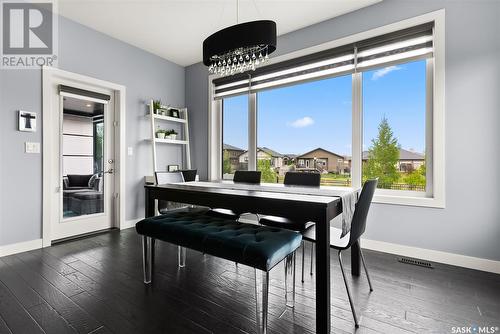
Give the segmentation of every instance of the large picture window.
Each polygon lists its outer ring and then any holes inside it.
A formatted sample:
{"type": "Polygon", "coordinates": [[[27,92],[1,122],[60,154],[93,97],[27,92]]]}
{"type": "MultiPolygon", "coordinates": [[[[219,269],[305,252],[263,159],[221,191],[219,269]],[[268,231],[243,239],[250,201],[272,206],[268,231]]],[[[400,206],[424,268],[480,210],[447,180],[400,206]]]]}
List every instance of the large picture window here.
{"type": "Polygon", "coordinates": [[[379,178],[378,188],[398,190],[404,190],[426,192],[426,165],[425,161],[426,131],[426,59],[418,61],[383,67],[364,72],[362,77],[363,115],[363,142],[362,169],[363,181],[369,178],[379,178]]]}
{"type": "Polygon", "coordinates": [[[347,75],[264,91],[257,94],[257,167],[262,173],[262,182],[283,182],[284,176],[287,171],[299,171],[308,172],[315,171],[321,173],[321,185],[350,186],[351,182],[349,160],[352,154],[351,149],[352,132],[351,91],[352,87],[351,76],[347,75]]]}
{"type": "Polygon", "coordinates": [[[213,100],[211,117],[219,117],[217,113],[222,112],[221,129],[213,128],[221,141],[219,149],[224,157],[221,168],[210,174],[211,179],[229,176],[237,169],[261,170],[263,183],[281,183],[287,171],[321,172],[321,185],[325,187],[346,187],[359,188],[368,179],[379,178],[375,200],[388,203],[443,207],[444,202],[444,80],[442,43],[444,39],[443,28],[436,29],[441,14],[428,14],[434,19],[426,21],[424,16],[400,30],[393,30],[376,37],[368,33],[369,38],[333,48],[277,62],[243,75],[214,79],[210,94],[213,100]],[[238,150],[238,157],[228,155],[228,149],[238,150]]]}
{"type": "Polygon", "coordinates": [[[244,95],[227,98],[223,100],[222,125],[223,123],[222,146],[222,169],[223,177],[228,178],[237,170],[248,170],[248,97],[244,95]]]}

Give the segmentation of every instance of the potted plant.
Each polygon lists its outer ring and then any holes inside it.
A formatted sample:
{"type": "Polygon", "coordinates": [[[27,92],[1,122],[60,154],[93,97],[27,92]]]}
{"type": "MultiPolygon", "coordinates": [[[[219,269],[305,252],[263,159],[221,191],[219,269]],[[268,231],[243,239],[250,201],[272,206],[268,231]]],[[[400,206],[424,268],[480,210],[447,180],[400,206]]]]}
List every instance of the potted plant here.
{"type": "Polygon", "coordinates": [[[156,115],[158,109],[161,109],[161,100],[154,100],[153,103],[153,111],[156,115]]]}
{"type": "Polygon", "coordinates": [[[156,132],[156,137],[160,139],[165,139],[165,137],[167,133],[167,131],[162,129],[158,129],[156,132]]]}
{"type": "Polygon", "coordinates": [[[169,138],[175,140],[177,138],[177,134],[179,134],[174,130],[173,129],[169,131],[169,138]]]}

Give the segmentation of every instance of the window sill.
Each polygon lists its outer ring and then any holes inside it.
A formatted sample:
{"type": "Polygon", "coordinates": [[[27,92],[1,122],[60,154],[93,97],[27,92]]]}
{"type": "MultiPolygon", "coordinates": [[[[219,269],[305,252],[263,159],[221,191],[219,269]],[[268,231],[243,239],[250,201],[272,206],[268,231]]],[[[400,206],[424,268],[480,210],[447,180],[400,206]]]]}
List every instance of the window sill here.
{"type": "Polygon", "coordinates": [[[419,194],[413,194],[409,195],[405,194],[388,194],[383,191],[376,190],[373,200],[373,203],[384,204],[398,205],[411,206],[421,207],[438,208],[445,208],[444,201],[445,200],[441,199],[430,197],[425,197],[425,193],[419,194]]]}
{"type": "MultiPolygon", "coordinates": [[[[425,192],[407,191],[399,191],[383,189],[377,189],[374,195],[373,203],[382,204],[398,205],[422,207],[437,208],[445,208],[444,199],[441,199],[433,197],[426,197],[425,192]]],[[[353,187],[329,186],[320,186],[320,192],[334,196],[339,196],[348,191],[352,191],[353,187]]],[[[275,183],[260,183],[263,185],[272,187],[276,185],[275,183]]]]}

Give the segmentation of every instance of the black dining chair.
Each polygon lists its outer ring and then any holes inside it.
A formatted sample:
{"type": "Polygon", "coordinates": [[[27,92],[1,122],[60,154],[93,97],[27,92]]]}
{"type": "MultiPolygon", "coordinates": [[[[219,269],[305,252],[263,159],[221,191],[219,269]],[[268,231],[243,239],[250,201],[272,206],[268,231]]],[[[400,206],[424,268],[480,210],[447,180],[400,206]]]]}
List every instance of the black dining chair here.
{"type": "MultiPolygon", "coordinates": [[[[233,179],[234,183],[259,184],[261,179],[261,171],[235,171],[233,179]]],[[[242,213],[238,213],[233,211],[234,210],[219,208],[215,208],[210,210],[207,214],[214,217],[229,219],[234,220],[238,220],[242,213]]]]}
{"type": "MultiPolygon", "coordinates": [[[[350,291],[348,285],[341,255],[342,251],[349,249],[354,243],[358,241],[365,231],[367,217],[374,193],[377,187],[378,179],[374,179],[372,180],[367,180],[364,184],[358,200],[356,204],[355,209],[351,223],[351,229],[349,235],[342,238],[340,238],[342,231],[341,229],[330,227],[330,248],[336,249],[338,252],[338,257],[342,274],[355,324],[356,327],[359,327],[358,320],[350,291]]],[[[316,235],[315,226],[310,226],[303,234],[303,239],[315,243],[316,239],[316,235]]],[[[373,289],[363,254],[361,248],[359,248],[360,255],[367,278],[370,290],[371,293],[373,289]]],[[[312,265],[312,255],[311,257],[311,267],[312,265]]]]}
{"type": "Polygon", "coordinates": [[[196,181],[197,169],[188,169],[186,170],[180,170],[181,174],[182,173],[184,180],[184,182],[189,182],[196,181]]]}
{"type": "MultiPolygon", "coordinates": [[[[315,223],[310,222],[293,220],[284,217],[270,216],[264,216],[258,220],[261,225],[283,228],[303,233],[315,223]]],[[[289,172],[286,172],[284,180],[284,185],[291,187],[295,186],[308,187],[314,187],[319,188],[321,180],[321,174],[317,173],[289,172]]],[[[302,240],[302,282],[304,282],[305,248],[305,244],[302,240]]]]}

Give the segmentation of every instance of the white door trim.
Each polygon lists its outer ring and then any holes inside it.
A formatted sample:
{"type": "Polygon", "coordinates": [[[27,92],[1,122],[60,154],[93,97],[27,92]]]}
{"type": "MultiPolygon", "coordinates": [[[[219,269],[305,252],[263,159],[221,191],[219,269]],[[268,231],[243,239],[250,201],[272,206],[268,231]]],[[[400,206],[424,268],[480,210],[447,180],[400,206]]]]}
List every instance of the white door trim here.
{"type": "Polygon", "coordinates": [[[125,86],[70,72],[50,67],[44,66],[42,69],[42,96],[43,100],[42,113],[43,127],[42,131],[43,163],[43,200],[42,233],[43,247],[47,247],[51,245],[51,214],[50,209],[52,205],[51,187],[55,184],[52,179],[51,173],[52,163],[55,159],[54,154],[50,148],[50,144],[56,131],[52,128],[54,123],[52,117],[54,116],[51,96],[54,94],[53,89],[53,83],[60,81],[70,81],[78,83],[84,86],[88,85],[114,91],[115,109],[115,120],[118,131],[115,131],[115,191],[118,195],[118,204],[116,222],[115,227],[121,228],[125,225],[125,182],[126,154],[125,150],[126,90],[125,86]]]}

